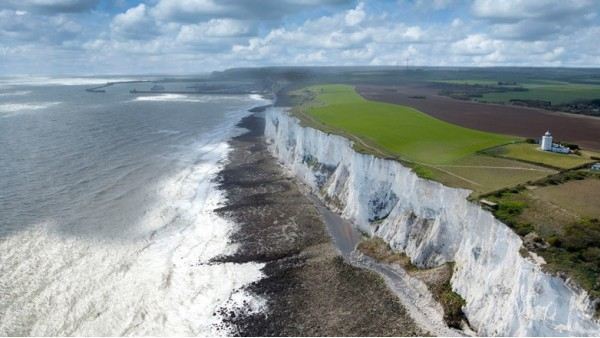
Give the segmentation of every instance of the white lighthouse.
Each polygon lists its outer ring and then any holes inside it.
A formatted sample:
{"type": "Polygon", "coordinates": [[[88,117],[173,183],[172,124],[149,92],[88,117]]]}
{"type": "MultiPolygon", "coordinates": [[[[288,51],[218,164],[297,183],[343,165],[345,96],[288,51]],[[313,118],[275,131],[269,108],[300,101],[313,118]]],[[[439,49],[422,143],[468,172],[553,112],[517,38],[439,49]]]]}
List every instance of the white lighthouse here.
{"type": "Polygon", "coordinates": [[[553,142],[553,138],[550,132],[548,130],[542,137],[541,146],[540,148],[545,151],[552,151],[553,142]]]}

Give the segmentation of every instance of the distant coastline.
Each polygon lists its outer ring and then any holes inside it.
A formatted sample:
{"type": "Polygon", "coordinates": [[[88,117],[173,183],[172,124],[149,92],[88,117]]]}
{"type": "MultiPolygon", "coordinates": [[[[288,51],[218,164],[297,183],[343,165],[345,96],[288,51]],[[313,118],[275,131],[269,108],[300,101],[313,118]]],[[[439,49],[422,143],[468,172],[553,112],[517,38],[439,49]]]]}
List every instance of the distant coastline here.
{"type": "Polygon", "coordinates": [[[152,82],[154,81],[146,80],[133,80],[131,81],[122,81],[108,82],[102,85],[97,86],[90,88],[88,88],[84,89],[88,92],[99,93],[103,93],[107,92],[103,89],[114,85],[122,84],[141,83],[145,83],[152,82]]]}

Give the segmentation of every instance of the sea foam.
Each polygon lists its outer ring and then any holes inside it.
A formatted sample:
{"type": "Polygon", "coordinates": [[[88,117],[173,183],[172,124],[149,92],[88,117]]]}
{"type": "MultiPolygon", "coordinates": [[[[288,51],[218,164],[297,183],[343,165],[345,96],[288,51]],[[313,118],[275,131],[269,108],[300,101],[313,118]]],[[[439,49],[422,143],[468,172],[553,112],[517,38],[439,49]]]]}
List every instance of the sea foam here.
{"type": "Polygon", "coordinates": [[[27,90],[19,90],[17,91],[12,91],[4,92],[0,92],[0,97],[17,96],[23,96],[27,95],[31,93],[31,91],[27,90]]]}
{"type": "Polygon", "coordinates": [[[43,110],[56,105],[60,104],[60,102],[37,102],[33,103],[0,103],[0,115],[5,117],[15,115],[16,113],[29,112],[34,111],[43,110]]]}
{"type": "Polygon", "coordinates": [[[227,140],[241,131],[233,127],[238,120],[249,113],[245,110],[227,112],[224,123],[188,146],[178,150],[172,157],[184,165],[178,171],[157,182],[148,182],[155,198],[149,198],[147,209],[134,227],[138,233],[132,238],[102,238],[70,235],[59,231],[60,220],[51,218],[3,238],[0,244],[0,335],[92,335],[97,336],[120,335],[204,335],[231,335],[235,333],[230,327],[224,327],[218,310],[234,308],[243,305],[251,311],[260,311],[266,305],[264,300],[245,291],[245,286],[263,277],[262,263],[212,263],[211,258],[235,252],[236,246],[229,243],[229,237],[236,229],[236,224],[217,215],[213,210],[223,205],[225,197],[214,178],[223,167],[230,149],[227,140]]]}
{"type": "Polygon", "coordinates": [[[172,102],[204,102],[208,101],[208,98],[203,98],[199,96],[195,97],[192,97],[188,95],[180,94],[161,94],[157,95],[149,95],[139,96],[134,99],[134,101],[149,101],[172,102]]]}

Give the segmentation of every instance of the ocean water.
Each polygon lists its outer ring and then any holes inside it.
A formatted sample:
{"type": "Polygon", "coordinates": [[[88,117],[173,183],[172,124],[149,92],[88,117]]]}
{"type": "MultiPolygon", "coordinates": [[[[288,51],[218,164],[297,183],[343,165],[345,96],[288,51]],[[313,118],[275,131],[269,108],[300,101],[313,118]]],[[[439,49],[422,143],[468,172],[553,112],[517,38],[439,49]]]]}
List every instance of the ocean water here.
{"type": "Polygon", "coordinates": [[[158,94],[137,97],[128,93],[131,88],[146,89],[142,84],[110,86],[105,93],[85,93],[86,85],[102,83],[105,79],[0,79],[0,335],[210,335],[231,333],[219,328],[220,318],[216,310],[247,302],[258,312],[264,302],[247,294],[240,288],[262,277],[260,264],[209,264],[211,258],[237,249],[227,241],[236,225],[212,212],[224,202],[223,195],[213,180],[223,165],[229,150],[227,140],[241,131],[234,127],[250,108],[267,102],[255,96],[190,95],[158,94]]]}

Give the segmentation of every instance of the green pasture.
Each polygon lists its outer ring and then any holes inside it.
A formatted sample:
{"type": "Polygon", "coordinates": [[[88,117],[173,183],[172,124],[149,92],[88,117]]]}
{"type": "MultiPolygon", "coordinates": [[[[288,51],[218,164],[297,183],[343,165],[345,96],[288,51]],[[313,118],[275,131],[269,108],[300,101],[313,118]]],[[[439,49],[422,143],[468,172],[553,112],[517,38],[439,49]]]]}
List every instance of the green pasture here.
{"type": "Polygon", "coordinates": [[[549,175],[557,173],[555,170],[529,163],[521,162],[511,159],[488,156],[482,154],[476,154],[466,157],[447,165],[439,165],[435,167],[444,170],[446,175],[438,172],[435,178],[447,185],[451,186],[467,188],[472,190],[477,194],[484,194],[504,188],[540,179],[549,175]]]}
{"type": "Polygon", "coordinates": [[[529,162],[532,162],[560,169],[567,169],[576,167],[592,161],[588,156],[569,154],[561,154],[543,151],[539,149],[539,145],[524,143],[516,143],[492,149],[487,152],[487,154],[508,158],[529,162]]]}
{"type": "Polygon", "coordinates": [[[475,153],[483,149],[509,143],[518,140],[514,137],[473,130],[441,121],[412,108],[404,106],[366,100],[356,93],[352,86],[344,85],[321,85],[309,87],[305,89],[312,95],[312,100],[305,104],[303,110],[312,118],[324,125],[354,136],[387,152],[406,160],[428,164],[445,164],[475,153]]]}
{"type": "Polygon", "coordinates": [[[526,91],[518,91],[491,93],[484,94],[479,100],[488,102],[507,103],[512,99],[529,100],[537,100],[550,101],[552,105],[558,105],[581,100],[587,100],[600,99],[600,85],[560,83],[534,82],[532,83],[526,83],[521,86],[529,90],[526,91]]]}
{"type": "MultiPolygon", "coordinates": [[[[433,82],[442,83],[454,84],[463,85],[481,85],[492,86],[496,86],[498,85],[498,81],[494,80],[478,79],[462,79],[458,80],[437,80],[433,82]]],[[[506,86],[509,87],[511,86],[506,86]]]]}

